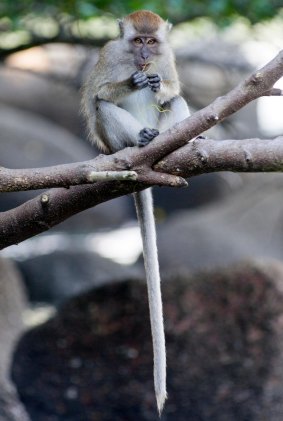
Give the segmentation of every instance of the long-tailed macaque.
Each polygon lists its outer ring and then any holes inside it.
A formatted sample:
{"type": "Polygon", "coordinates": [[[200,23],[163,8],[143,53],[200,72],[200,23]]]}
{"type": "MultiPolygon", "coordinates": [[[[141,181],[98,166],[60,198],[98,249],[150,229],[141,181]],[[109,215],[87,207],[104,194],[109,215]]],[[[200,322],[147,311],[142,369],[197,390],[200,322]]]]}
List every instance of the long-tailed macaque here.
{"type": "MultiPolygon", "coordinates": [[[[142,10],[133,13],[119,21],[120,35],[118,39],[109,42],[101,49],[98,61],[86,83],[83,91],[82,108],[87,121],[90,139],[103,151],[107,153],[112,153],[129,146],[145,146],[160,133],[189,116],[189,109],[184,99],[179,95],[180,87],[172,50],[168,43],[167,36],[171,26],[159,16],[149,11],[142,10]]],[[[143,243],[143,250],[147,282],[154,358],[154,383],[158,409],[161,413],[166,397],[166,356],[159,268],[156,241],[156,234],[151,191],[148,189],[134,194],[137,212],[143,243]]]]}

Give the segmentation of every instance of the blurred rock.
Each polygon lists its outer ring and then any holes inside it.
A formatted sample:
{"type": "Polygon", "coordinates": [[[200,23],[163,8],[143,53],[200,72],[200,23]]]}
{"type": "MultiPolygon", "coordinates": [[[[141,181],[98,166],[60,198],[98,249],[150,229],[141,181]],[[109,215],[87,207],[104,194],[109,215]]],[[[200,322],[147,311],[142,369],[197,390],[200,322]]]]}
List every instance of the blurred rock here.
{"type": "Polygon", "coordinates": [[[242,80],[243,76],[251,72],[253,67],[247,59],[237,44],[228,42],[223,39],[214,36],[211,40],[202,38],[186,44],[186,46],[176,50],[176,55],[179,74],[183,83],[182,88],[186,95],[192,100],[193,104],[197,104],[198,108],[205,106],[217,97],[226,93],[242,80]]]}
{"type": "Polygon", "coordinates": [[[25,410],[23,406],[20,402],[17,394],[13,387],[3,386],[0,382],[0,421],[29,421],[30,419],[25,410]]]}
{"type": "Polygon", "coordinates": [[[22,314],[26,306],[25,295],[23,288],[23,281],[19,273],[11,262],[0,257],[0,336],[1,340],[0,355],[0,378],[9,378],[9,368],[11,355],[15,342],[23,330],[22,314]]]}
{"type": "Polygon", "coordinates": [[[1,163],[12,168],[29,168],[42,166],[53,165],[90,159],[95,155],[94,151],[89,144],[85,144],[77,137],[65,129],[34,113],[1,104],[0,109],[1,145],[1,163]]]}
{"type": "Polygon", "coordinates": [[[164,277],[174,276],[178,273],[203,270],[238,262],[243,259],[263,257],[283,259],[283,240],[282,236],[283,226],[283,198],[282,194],[283,184],[282,174],[256,174],[249,177],[249,182],[240,190],[236,191],[233,195],[211,205],[190,211],[177,212],[163,223],[159,225],[158,234],[158,246],[161,270],[164,277]]]}
{"type": "Polygon", "coordinates": [[[86,45],[63,43],[53,43],[52,43],[34,47],[11,54],[5,59],[5,64],[10,68],[33,73],[47,78],[51,80],[59,80],[67,85],[73,85],[82,71],[82,65],[89,56],[95,57],[95,53],[98,49],[84,46],[86,45]]]}
{"type": "MultiPolygon", "coordinates": [[[[186,47],[176,51],[176,55],[179,75],[181,81],[182,91],[189,104],[193,110],[197,110],[208,105],[218,97],[226,94],[246,78],[254,70],[254,66],[244,57],[242,52],[238,45],[229,43],[219,37],[211,39],[202,39],[192,43],[188,43],[186,47]]],[[[219,139],[231,138],[240,139],[260,136],[260,132],[258,124],[257,107],[256,101],[253,101],[242,109],[225,120],[223,123],[216,126],[205,133],[209,136],[219,139]]]]}
{"type": "MultiPolygon", "coordinates": [[[[1,165],[10,168],[27,168],[47,166],[87,160],[93,158],[96,153],[90,145],[84,143],[80,139],[61,127],[37,115],[21,110],[2,105],[0,105],[0,124],[1,138],[0,147],[1,165]]],[[[81,230],[91,227],[112,226],[126,220],[129,213],[128,198],[119,198],[114,201],[108,202],[96,207],[94,210],[87,211],[77,216],[72,218],[70,222],[66,221],[65,226],[73,228],[78,225],[81,230]]],[[[31,192],[1,193],[1,197],[0,212],[17,206],[33,197],[41,193],[39,191],[31,192]]]]}
{"type": "MultiPolygon", "coordinates": [[[[0,147],[1,165],[10,168],[28,168],[54,165],[88,159],[92,157],[90,150],[87,146],[82,144],[77,138],[67,131],[45,119],[29,112],[6,106],[0,104],[0,122],[1,138],[0,147]]],[[[38,192],[19,192],[13,193],[1,194],[1,211],[14,207],[40,193],[38,192]]]]}
{"type": "Polygon", "coordinates": [[[81,247],[81,251],[78,250],[78,244],[75,244],[74,240],[69,239],[73,244],[73,250],[58,251],[29,258],[18,262],[19,269],[20,269],[24,279],[30,300],[34,302],[45,302],[56,305],[60,304],[68,298],[98,286],[131,278],[142,278],[143,272],[141,268],[122,265],[100,256],[96,253],[87,251],[81,247]]]}
{"type": "MultiPolygon", "coordinates": [[[[82,122],[79,111],[80,107],[80,95],[77,89],[64,81],[55,80],[43,74],[28,71],[4,66],[0,66],[0,103],[36,114],[47,119],[56,124],[66,129],[75,136],[80,136],[82,131],[82,122]]],[[[49,142],[56,141],[56,137],[49,142]]]]}
{"type": "Polygon", "coordinates": [[[181,189],[165,187],[159,188],[154,188],[154,205],[157,212],[156,216],[161,220],[172,214],[177,210],[197,208],[212,203],[217,202],[233,193],[243,186],[243,180],[240,174],[230,173],[226,173],[217,173],[203,174],[199,176],[188,179],[188,188],[181,189]]]}
{"type": "Polygon", "coordinates": [[[23,330],[23,323],[22,318],[23,312],[26,306],[25,295],[23,289],[22,280],[18,272],[12,263],[0,257],[0,339],[1,343],[0,350],[0,421],[27,421],[28,419],[24,409],[21,404],[10,378],[10,367],[12,356],[16,342],[23,330]]]}
{"type": "MultiPolygon", "coordinates": [[[[279,421],[283,415],[283,336],[282,331],[283,309],[283,265],[276,262],[262,262],[242,265],[222,271],[199,274],[193,279],[179,279],[163,284],[163,290],[168,356],[168,400],[165,407],[163,418],[169,421],[197,420],[208,421],[265,421],[279,421]]],[[[25,334],[16,350],[13,367],[13,377],[21,397],[33,421],[71,421],[158,420],[153,388],[152,369],[152,348],[148,312],[146,284],[130,281],[102,287],[70,300],[53,319],[25,334]]]]}

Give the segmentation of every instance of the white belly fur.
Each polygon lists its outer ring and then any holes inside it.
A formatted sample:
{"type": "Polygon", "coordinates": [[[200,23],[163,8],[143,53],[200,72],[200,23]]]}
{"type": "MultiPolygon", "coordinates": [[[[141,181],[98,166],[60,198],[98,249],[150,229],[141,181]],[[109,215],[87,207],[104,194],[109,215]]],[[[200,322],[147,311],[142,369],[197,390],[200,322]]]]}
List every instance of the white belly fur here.
{"type": "Polygon", "coordinates": [[[157,103],[153,92],[148,88],[146,88],[133,93],[126,98],[122,101],[118,105],[129,112],[141,123],[143,127],[146,127],[158,129],[158,123],[159,113],[157,103]]]}

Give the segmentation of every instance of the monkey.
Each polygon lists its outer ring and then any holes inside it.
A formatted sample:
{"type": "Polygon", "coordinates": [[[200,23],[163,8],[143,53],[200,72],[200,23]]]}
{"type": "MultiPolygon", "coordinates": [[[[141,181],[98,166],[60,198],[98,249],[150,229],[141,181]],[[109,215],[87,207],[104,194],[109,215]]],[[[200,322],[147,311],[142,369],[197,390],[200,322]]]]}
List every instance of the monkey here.
{"type": "MultiPolygon", "coordinates": [[[[168,34],[172,25],[153,12],[145,10],[141,10],[131,13],[119,21],[119,37],[109,42],[101,49],[97,63],[88,78],[83,88],[82,99],[82,111],[86,120],[90,141],[96,144],[99,149],[106,153],[114,153],[128,146],[144,147],[161,133],[190,115],[187,103],[180,95],[180,84],[176,68],[174,55],[168,40],[168,34]]],[[[144,261],[147,283],[150,318],[153,345],[154,367],[154,386],[158,410],[160,415],[167,397],[166,386],[166,353],[158,255],[151,189],[147,189],[134,193],[135,204],[142,237],[144,261]]]]}

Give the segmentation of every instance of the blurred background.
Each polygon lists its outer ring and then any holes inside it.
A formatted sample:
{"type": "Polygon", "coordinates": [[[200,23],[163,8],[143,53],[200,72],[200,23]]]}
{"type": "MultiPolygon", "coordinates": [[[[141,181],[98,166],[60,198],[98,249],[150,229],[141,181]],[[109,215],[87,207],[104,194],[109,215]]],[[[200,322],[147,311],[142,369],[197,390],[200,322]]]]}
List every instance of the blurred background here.
{"type": "MultiPolygon", "coordinates": [[[[152,353],[140,236],[131,197],[122,197],[77,215],[42,235],[8,248],[0,254],[0,420],[70,421],[115,420],[157,420],[152,381],[152,353]]],[[[161,420],[249,421],[270,419],[275,421],[283,419],[283,295],[283,176],[279,174],[240,174],[223,172],[192,177],[186,189],[155,188],[154,193],[168,350],[168,384],[169,398],[161,420]]],[[[0,8],[0,166],[12,168],[31,168],[87,160],[97,155],[98,151],[88,143],[84,122],[80,113],[80,89],[96,62],[100,47],[118,35],[117,19],[136,10],[148,8],[174,24],[170,37],[176,56],[183,94],[193,112],[207,105],[217,97],[226,93],[253,71],[271,60],[283,46],[283,0],[256,0],[249,2],[230,0],[203,1],[197,0],[123,1],[68,0],[62,1],[1,0],[0,8]]],[[[217,139],[240,139],[256,137],[274,137],[283,133],[283,100],[278,96],[255,101],[204,135],[217,139]]],[[[39,191],[0,194],[0,212],[7,211],[38,195],[39,191]]],[[[283,79],[276,84],[283,89],[283,79]]]]}

